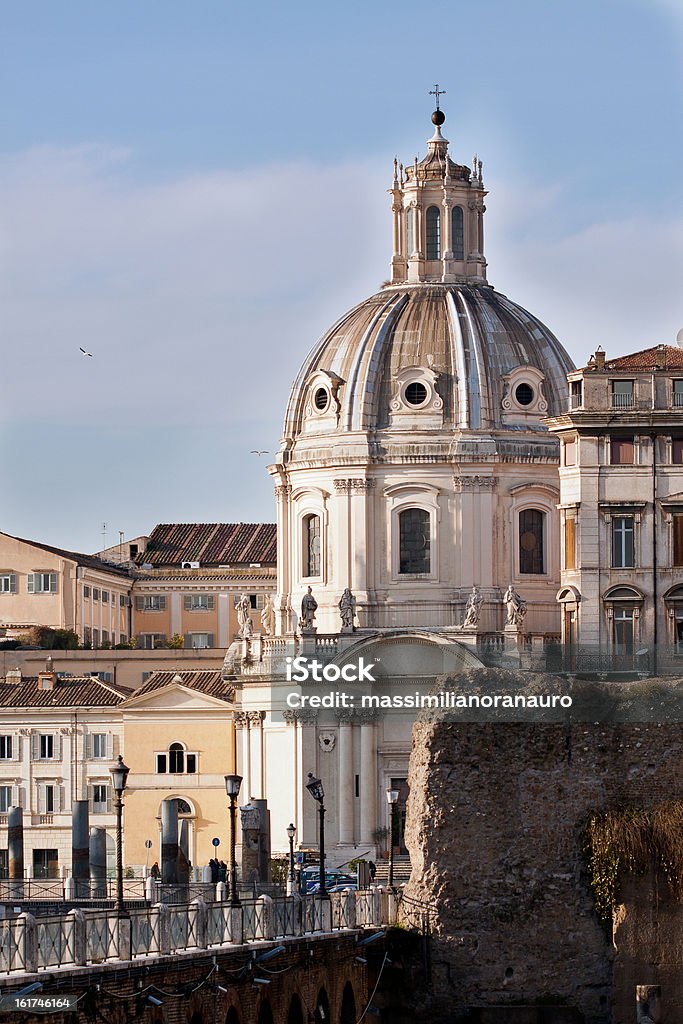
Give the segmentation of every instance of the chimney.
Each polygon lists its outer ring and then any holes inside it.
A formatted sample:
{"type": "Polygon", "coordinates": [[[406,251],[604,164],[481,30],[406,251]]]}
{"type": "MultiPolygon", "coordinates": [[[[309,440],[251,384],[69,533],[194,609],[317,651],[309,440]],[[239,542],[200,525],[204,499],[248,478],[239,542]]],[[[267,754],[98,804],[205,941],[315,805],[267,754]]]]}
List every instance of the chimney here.
{"type": "Polygon", "coordinates": [[[603,371],[605,367],[606,354],[602,347],[598,346],[594,354],[596,370],[603,371]]]}
{"type": "Polygon", "coordinates": [[[13,669],[9,669],[6,673],[5,678],[5,683],[8,685],[17,685],[21,683],[22,679],[22,674],[21,670],[18,666],[13,669]]]}
{"type": "Polygon", "coordinates": [[[38,689],[43,690],[53,690],[55,685],[56,677],[55,672],[42,672],[38,674],[38,689]]]}

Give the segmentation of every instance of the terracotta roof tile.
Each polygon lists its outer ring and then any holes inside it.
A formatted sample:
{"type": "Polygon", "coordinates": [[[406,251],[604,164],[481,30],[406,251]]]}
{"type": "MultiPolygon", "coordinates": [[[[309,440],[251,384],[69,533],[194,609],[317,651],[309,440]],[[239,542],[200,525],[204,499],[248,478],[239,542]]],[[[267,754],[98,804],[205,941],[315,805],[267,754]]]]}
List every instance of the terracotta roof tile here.
{"type": "Polygon", "coordinates": [[[676,346],[660,345],[605,361],[605,371],[650,371],[654,369],[669,370],[683,370],[683,349],[676,346]]]}
{"type": "Polygon", "coordinates": [[[35,708],[116,706],[131,695],[131,691],[117,685],[110,684],[91,676],[62,676],[58,675],[53,689],[38,689],[38,677],[25,677],[17,684],[0,681],[0,708],[35,708]]]}
{"type": "Polygon", "coordinates": [[[145,694],[169,685],[179,676],[182,681],[182,685],[230,703],[234,703],[234,686],[230,683],[223,680],[221,670],[181,670],[165,670],[154,672],[134,694],[135,697],[145,694]]]}
{"type": "Polygon", "coordinates": [[[119,576],[126,577],[130,575],[127,569],[115,564],[104,561],[98,557],[55,547],[41,542],[5,534],[13,539],[39,549],[53,553],[70,560],[73,560],[76,564],[119,576]]]}
{"type": "Polygon", "coordinates": [[[198,561],[202,567],[209,565],[228,565],[258,563],[262,565],[274,564],[276,560],[276,523],[252,523],[220,524],[158,524],[152,531],[147,548],[136,559],[138,565],[149,564],[156,566],[178,566],[185,561],[198,561]]]}

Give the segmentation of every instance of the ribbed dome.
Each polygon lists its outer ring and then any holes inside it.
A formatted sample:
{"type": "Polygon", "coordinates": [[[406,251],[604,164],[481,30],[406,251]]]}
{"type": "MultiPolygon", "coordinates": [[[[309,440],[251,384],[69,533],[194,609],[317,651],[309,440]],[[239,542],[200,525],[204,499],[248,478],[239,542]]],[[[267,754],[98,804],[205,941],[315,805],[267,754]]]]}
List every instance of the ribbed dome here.
{"type": "Polygon", "coordinates": [[[557,415],[563,407],[567,388],[566,376],[574,367],[568,354],[549,329],[530,313],[489,286],[473,285],[420,284],[385,288],[353,308],[328,330],[304,362],[292,390],[285,420],[285,441],[292,442],[302,431],[308,434],[376,430],[396,425],[392,417],[399,380],[405,380],[407,368],[422,368],[432,381],[436,400],[443,413],[443,429],[485,430],[510,428],[510,373],[515,387],[518,379],[513,372],[522,367],[530,368],[530,380],[540,396],[535,421],[523,421],[527,429],[542,429],[542,415],[557,415]],[[320,419],[310,392],[329,379],[336,410],[335,422],[320,419]]]}

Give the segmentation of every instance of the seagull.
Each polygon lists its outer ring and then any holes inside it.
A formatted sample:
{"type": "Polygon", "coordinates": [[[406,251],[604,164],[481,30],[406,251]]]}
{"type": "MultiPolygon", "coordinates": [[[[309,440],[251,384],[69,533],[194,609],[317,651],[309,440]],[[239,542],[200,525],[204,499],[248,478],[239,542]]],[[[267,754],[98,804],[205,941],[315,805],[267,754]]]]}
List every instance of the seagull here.
{"type": "Polygon", "coordinates": [[[79,346],[80,351],[83,355],[88,357],[92,357],[92,353],[88,352],[84,348],[79,346]]]}
{"type": "Polygon", "coordinates": [[[251,454],[255,454],[260,457],[262,455],[267,454],[270,452],[267,450],[251,450],[250,452],[251,454]]]}

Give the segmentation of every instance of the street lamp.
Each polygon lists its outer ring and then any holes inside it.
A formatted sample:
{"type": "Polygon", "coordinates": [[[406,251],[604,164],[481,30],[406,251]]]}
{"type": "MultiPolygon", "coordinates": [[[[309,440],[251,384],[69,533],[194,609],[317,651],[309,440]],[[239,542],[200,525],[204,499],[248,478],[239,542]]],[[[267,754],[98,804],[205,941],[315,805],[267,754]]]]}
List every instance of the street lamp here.
{"type": "Polygon", "coordinates": [[[325,846],[324,823],[325,810],[324,803],[324,788],[321,780],[315,777],[309,771],[306,787],[313,798],[318,803],[319,823],[319,833],[320,867],[319,876],[320,880],[319,889],[319,893],[322,898],[327,898],[327,894],[325,880],[325,846]]]}
{"type": "Polygon", "coordinates": [[[242,781],[242,777],[238,775],[225,775],[226,792],[230,801],[230,890],[229,903],[233,906],[239,906],[240,902],[237,887],[236,840],[236,817],[237,801],[242,781]]]}
{"type": "Polygon", "coordinates": [[[292,823],[290,823],[286,830],[289,842],[289,868],[288,891],[288,895],[292,895],[294,891],[295,870],[294,867],[294,839],[296,832],[296,826],[292,823]]]}
{"type": "Polygon", "coordinates": [[[390,888],[393,887],[394,873],[394,860],[395,828],[396,806],[399,798],[399,792],[393,788],[386,791],[386,795],[390,810],[390,847],[389,878],[388,883],[390,888]]]}
{"type": "Polygon", "coordinates": [[[121,755],[119,755],[116,764],[110,768],[114,793],[116,817],[116,879],[117,883],[116,910],[119,917],[123,912],[123,847],[122,826],[123,794],[126,788],[129,769],[125,764],[121,755]]]}

